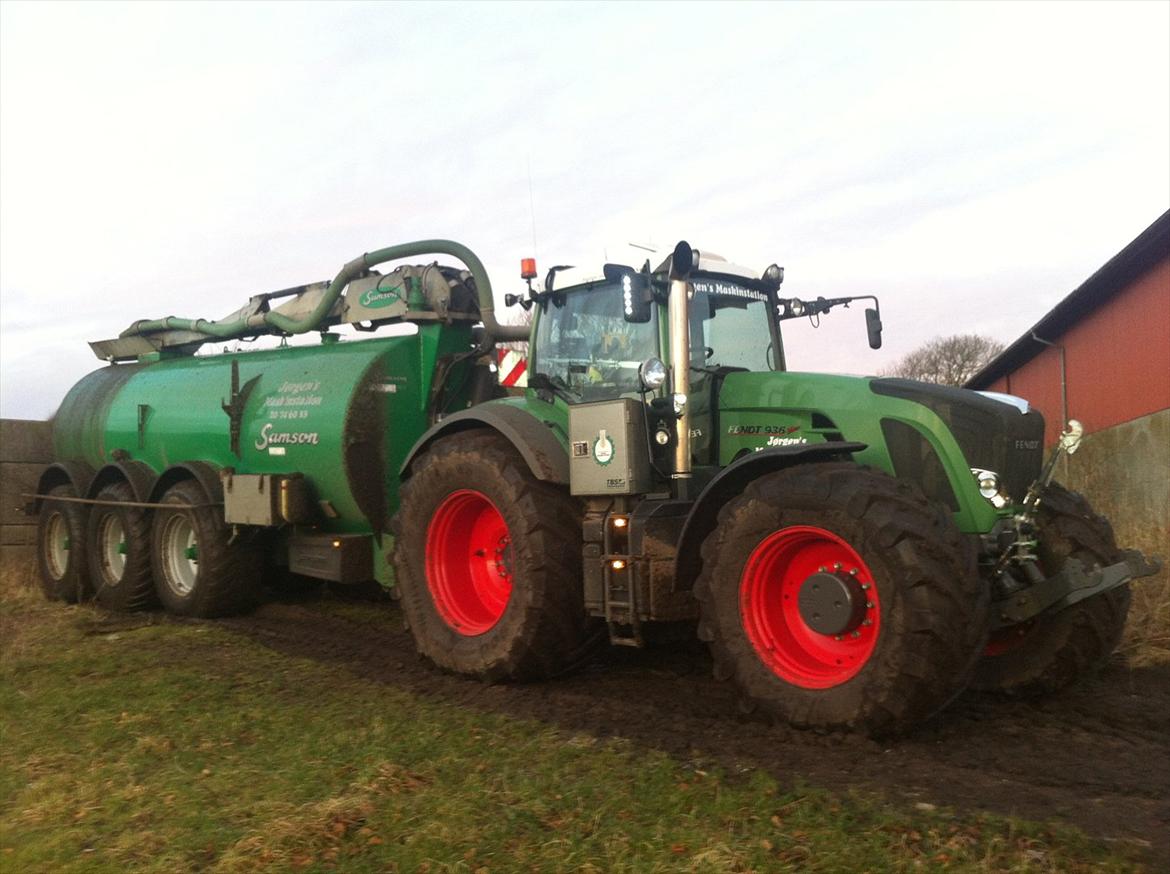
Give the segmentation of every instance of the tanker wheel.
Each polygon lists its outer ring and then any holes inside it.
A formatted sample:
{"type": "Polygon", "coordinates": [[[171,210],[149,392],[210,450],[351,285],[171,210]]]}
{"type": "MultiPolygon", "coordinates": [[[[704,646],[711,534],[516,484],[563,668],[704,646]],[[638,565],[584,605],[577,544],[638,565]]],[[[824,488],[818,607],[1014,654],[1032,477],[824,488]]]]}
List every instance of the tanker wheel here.
{"type": "Polygon", "coordinates": [[[255,542],[240,540],[229,542],[232,529],[224,523],[222,509],[211,503],[203,488],[196,481],[188,480],[173,485],[162,498],[161,504],[181,506],[158,508],[154,515],[151,543],[151,561],[157,595],[164,608],[172,614],[197,617],[214,617],[242,612],[253,607],[258,599],[263,577],[263,555],[255,542]]]}
{"type": "Polygon", "coordinates": [[[71,485],[59,485],[48,491],[49,497],[43,500],[38,517],[37,550],[39,577],[42,590],[48,600],[63,600],[69,603],[79,603],[92,593],[85,553],[86,505],[52,500],[53,496],[68,498],[78,497],[71,485]]]}
{"type": "MultiPolygon", "coordinates": [[[[1126,584],[1082,601],[1051,615],[1038,617],[1021,624],[998,630],[991,639],[971,685],[976,689],[1023,697],[1054,693],[1105,662],[1121,640],[1130,604],[1130,588],[1126,584]]],[[[1069,557],[1077,558],[1088,568],[1111,565],[1122,559],[1110,523],[1102,516],[1096,514],[1083,496],[1054,483],[1044,492],[1037,515],[1040,566],[1048,576],[1059,572],[1069,557]]]]}
{"type": "Polygon", "coordinates": [[[704,541],[702,570],[695,586],[701,612],[699,635],[711,645],[717,678],[734,680],[742,693],[744,710],[756,710],[803,728],[861,730],[878,736],[903,731],[942,708],[964,688],[983,649],[988,621],[988,593],[978,578],[974,546],[959,533],[948,511],[927,501],[914,486],[849,462],[800,466],[762,476],[720,510],[717,527],[704,541]]]}
{"type": "MultiPolygon", "coordinates": [[[[98,504],[90,510],[86,541],[86,551],[89,561],[89,570],[98,603],[110,610],[129,611],[144,609],[157,603],[150,562],[151,531],[149,517],[143,509],[126,506],[98,504]]],[[[136,500],[131,488],[124,482],[103,487],[96,499],[124,504],[136,500]]]]}
{"type": "Polygon", "coordinates": [[[579,664],[598,640],[598,624],[585,615],[582,589],[580,507],[565,489],[537,480],[507,440],[487,432],[463,433],[437,441],[414,466],[402,489],[400,508],[391,523],[396,542],[394,560],[401,603],[419,652],[441,668],[491,681],[536,679],[557,675],[579,664]]]}

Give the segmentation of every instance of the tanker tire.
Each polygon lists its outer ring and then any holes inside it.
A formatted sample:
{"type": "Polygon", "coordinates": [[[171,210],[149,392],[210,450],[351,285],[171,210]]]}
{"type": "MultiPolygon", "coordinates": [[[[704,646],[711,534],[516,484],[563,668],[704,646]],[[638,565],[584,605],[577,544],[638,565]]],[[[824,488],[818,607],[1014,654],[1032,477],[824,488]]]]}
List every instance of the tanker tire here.
{"type": "MultiPolygon", "coordinates": [[[[86,550],[89,562],[89,571],[97,602],[106,609],[122,612],[141,610],[157,604],[151,565],[151,528],[149,515],[141,508],[98,504],[90,510],[87,529],[86,550]],[[108,540],[120,531],[124,549],[120,576],[116,565],[119,560],[107,550],[108,540]]],[[[103,488],[97,495],[98,500],[122,503],[135,501],[133,492],[127,483],[115,483],[103,488]]]]}
{"type": "Polygon", "coordinates": [[[38,517],[37,544],[38,571],[42,591],[47,599],[79,604],[92,594],[85,552],[86,514],[85,505],[53,501],[52,496],[74,498],[78,496],[72,486],[63,484],[52,488],[48,493],[50,497],[43,500],[38,517]]]}
{"type": "Polygon", "coordinates": [[[950,512],[928,501],[914,485],[851,463],[808,464],[762,476],[720,510],[717,527],[704,541],[696,594],[700,604],[699,637],[710,644],[717,678],[733,680],[743,695],[739,709],[810,729],[860,731],[877,737],[901,733],[937,712],[963,691],[982,652],[987,637],[989,594],[977,575],[975,546],[957,530],[950,512]],[[779,600],[794,598],[805,582],[808,549],[843,562],[845,575],[858,566],[858,582],[868,582],[865,623],[839,636],[818,634],[779,600]],[[761,649],[753,640],[763,627],[793,629],[769,638],[775,647],[761,649]],[[767,555],[779,556],[771,566],[763,563],[767,555]],[[762,587],[769,597],[752,600],[762,587]]]}
{"type": "MultiPolygon", "coordinates": [[[[1011,641],[1012,629],[1004,629],[1005,647],[997,654],[988,654],[980,661],[971,687],[1012,697],[1032,697],[1054,693],[1103,665],[1121,640],[1132,596],[1127,584],[1088,598],[1054,614],[1041,617],[1018,629],[1018,641],[1011,641]]],[[[1109,521],[1094,512],[1085,497],[1054,483],[1044,493],[1037,516],[1040,565],[1046,574],[1058,573],[1070,555],[1089,567],[1110,565],[1122,559],[1109,521]]]]}
{"type": "Polygon", "coordinates": [[[155,511],[152,532],[151,560],[157,595],[165,610],[175,615],[206,618],[236,614],[249,610],[258,602],[263,580],[263,554],[257,543],[240,540],[229,544],[231,529],[224,523],[222,509],[208,505],[209,499],[201,486],[192,479],[172,485],[160,503],[196,505],[192,508],[160,508],[155,511]]]}
{"type": "Polygon", "coordinates": [[[592,654],[604,627],[586,616],[583,604],[581,506],[562,488],[536,479],[511,444],[491,432],[463,433],[437,441],[413,466],[413,473],[402,486],[400,508],[390,523],[395,539],[394,561],[398,591],[406,621],[420,654],[442,669],[490,682],[549,678],[575,668],[592,654]],[[427,542],[436,513],[450,498],[470,491],[491,503],[508,528],[511,590],[495,624],[479,633],[461,633],[442,616],[427,577],[427,542]]]}

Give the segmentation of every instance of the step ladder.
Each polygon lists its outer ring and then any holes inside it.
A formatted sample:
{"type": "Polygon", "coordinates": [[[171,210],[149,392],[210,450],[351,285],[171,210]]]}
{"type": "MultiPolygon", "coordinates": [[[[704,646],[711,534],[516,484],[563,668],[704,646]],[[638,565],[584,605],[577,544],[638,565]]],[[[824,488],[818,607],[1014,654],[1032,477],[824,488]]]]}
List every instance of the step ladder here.
{"type": "Polygon", "coordinates": [[[607,555],[604,559],[603,569],[604,577],[604,612],[611,644],[635,647],[643,647],[644,643],[638,610],[635,560],[629,556],[607,555]],[[620,562],[622,566],[616,569],[615,565],[620,562]]]}

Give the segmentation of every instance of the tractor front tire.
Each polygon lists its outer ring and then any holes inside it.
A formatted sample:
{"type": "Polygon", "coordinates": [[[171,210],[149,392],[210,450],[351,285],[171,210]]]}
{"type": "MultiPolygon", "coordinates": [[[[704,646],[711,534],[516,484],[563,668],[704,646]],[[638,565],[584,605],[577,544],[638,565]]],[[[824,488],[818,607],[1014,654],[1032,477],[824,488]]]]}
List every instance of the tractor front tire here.
{"type": "Polygon", "coordinates": [[[256,543],[239,540],[231,542],[231,530],[224,521],[222,509],[212,505],[203,488],[192,479],[172,485],[160,502],[167,506],[154,511],[151,557],[157,595],[166,611],[181,616],[207,618],[241,613],[256,606],[263,580],[263,555],[256,543]]]}
{"type": "MultiPolygon", "coordinates": [[[[1017,697],[1032,697],[1056,692],[1102,665],[1117,646],[1124,630],[1130,603],[1130,588],[1126,584],[1086,599],[1055,613],[997,631],[990,641],[972,682],[972,688],[1017,697]]],[[[1047,576],[1060,572],[1069,556],[1077,559],[1089,568],[1111,565],[1122,559],[1109,521],[1094,512],[1084,496],[1053,483],[1043,494],[1037,515],[1039,564],[1047,576]]]]}
{"type": "Polygon", "coordinates": [[[988,627],[988,592],[977,576],[975,547],[959,533],[946,509],[929,503],[915,486],[850,462],[802,465],[760,477],[721,509],[717,527],[702,545],[702,569],[695,588],[701,611],[699,635],[711,645],[717,679],[734,681],[743,695],[742,707],[797,726],[821,730],[855,730],[878,736],[900,733],[939,710],[963,690],[982,651],[988,627]]]}
{"type": "Polygon", "coordinates": [[[503,437],[480,431],[441,438],[418,460],[402,488],[399,512],[392,519],[396,581],[404,613],[419,652],[440,668],[489,681],[542,679],[560,674],[580,664],[597,639],[596,622],[587,618],[583,604],[581,550],[581,509],[566,489],[536,479],[515,449],[503,437]]]}

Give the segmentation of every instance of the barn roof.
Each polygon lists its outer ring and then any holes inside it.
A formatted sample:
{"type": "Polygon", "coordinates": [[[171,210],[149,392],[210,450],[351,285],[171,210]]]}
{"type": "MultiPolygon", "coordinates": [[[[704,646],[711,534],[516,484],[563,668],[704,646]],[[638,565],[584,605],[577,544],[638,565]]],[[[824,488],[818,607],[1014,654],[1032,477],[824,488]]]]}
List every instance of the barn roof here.
{"type": "Polygon", "coordinates": [[[1014,371],[1041,352],[1046,345],[1034,339],[1034,335],[1053,342],[1077,323],[1092,313],[1148,270],[1170,254],[1170,210],[1167,210],[1129,244],[1056,305],[1030,329],[966,382],[966,388],[982,389],[1001,377],[1014,371]]]}

